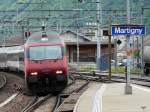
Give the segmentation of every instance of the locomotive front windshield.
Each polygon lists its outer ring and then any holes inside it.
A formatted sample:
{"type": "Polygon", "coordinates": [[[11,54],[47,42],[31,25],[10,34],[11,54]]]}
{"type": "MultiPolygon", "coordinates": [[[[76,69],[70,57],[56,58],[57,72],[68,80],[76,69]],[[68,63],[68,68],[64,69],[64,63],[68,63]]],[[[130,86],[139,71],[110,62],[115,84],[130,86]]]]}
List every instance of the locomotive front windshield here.
{"type": "Polygon", "coordinates": [[[38,60],[53,59],[62,59],[62,50],[61,46],[37,46],[35,47],[30,47],[29,50],[29,55],[28,55],[30,60],[38,60]]]}

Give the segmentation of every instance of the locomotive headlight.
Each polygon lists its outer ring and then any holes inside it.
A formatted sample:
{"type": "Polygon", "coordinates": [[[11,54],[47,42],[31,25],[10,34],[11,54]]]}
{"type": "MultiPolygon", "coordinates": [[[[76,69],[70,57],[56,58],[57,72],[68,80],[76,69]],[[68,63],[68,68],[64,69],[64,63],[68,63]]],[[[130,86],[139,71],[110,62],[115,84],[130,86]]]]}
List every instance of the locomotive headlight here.
{"type": "Polygon", "coordinates": [[[39,73],[35,72],[32,72],[29,74],[33,75],[37,75],[39,73]]]}
{"type": "Polygon", "coordinates": [[[62,74],[64,72],[62,70],[58,70],[57,69],[56,74],[62,74]]]}

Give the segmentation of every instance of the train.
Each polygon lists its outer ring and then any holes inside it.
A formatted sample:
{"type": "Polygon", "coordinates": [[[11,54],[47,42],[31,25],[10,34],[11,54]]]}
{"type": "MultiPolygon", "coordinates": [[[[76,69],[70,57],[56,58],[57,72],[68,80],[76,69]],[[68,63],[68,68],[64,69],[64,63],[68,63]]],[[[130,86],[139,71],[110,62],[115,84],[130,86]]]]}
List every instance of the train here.
{"type": "Polygon", "coordinates": [[[0,69],[4,71],[8,71],[23,72],[24,70],[24,46],[22,45],[17,45],[13,46],[4,46],[0,47],[0,69]]]}
{"type": "Polygon", "coordinates": [[[149,52],[150,48],[150,45],[146,45],[148,44],[144,45],[144,51],[143,55],[144,65],[144,73],[145,75],[149,75],[150,73],[150,50],[149,52]]]}
{"type": "Polygon", "coordinates": [[[40,31],[34,33],[30,36],[28,38],[25,44],[20,46],[2,47],[0,49],[0,68],[7,71],[9,70],[18,72],[23,71],[25,75],[25,82],[29,90],[35,93],[44,92],[51,92],[56,93],[61,91],[67,86],[68,78],[68,66],[66,54],[65,44],[63,40],[61,38],[56,32],[48,31],[40,31]]]}

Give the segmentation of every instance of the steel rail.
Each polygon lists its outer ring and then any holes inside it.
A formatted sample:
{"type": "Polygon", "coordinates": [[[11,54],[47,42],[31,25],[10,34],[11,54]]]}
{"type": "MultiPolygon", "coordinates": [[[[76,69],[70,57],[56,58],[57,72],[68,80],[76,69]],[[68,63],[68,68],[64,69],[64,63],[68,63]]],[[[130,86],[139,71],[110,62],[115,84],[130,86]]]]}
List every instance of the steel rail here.
{"type": "Polygon", "coordinates": [[[0,89],[2,89],[7,83],[7,79],[5,74],[0,74],[0,89]]]}
{"type": "Polygon", "coordinates": [[[48,95],[40,99],[39,97],[36,97],[34,101],[33,99],[33,103],[32,101],[31,104],[26,106],[25,109],[24,109],[20,112],[30,112],[36,109],[44,102],[48,99],[52,97],[53,95],[52,94],[48,94],[48,95]]]}

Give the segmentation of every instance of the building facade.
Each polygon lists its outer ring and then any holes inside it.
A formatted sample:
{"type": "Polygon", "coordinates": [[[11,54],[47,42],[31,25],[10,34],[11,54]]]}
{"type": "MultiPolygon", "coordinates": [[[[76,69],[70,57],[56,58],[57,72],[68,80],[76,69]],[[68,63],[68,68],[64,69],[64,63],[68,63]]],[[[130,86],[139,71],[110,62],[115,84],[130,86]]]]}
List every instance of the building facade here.
{"type": "MultiPolygon", "coordinates": [[[[97,57],[97,42],[92,40],[89,38],[81,34],[75,32],[69,31],[62,33],[61,36],[62,38],[65,42],[66,43],[67,55],[69,63],[76,63],[77,61],[77,50],[79,46],[79,62],[94,62],[95,64],[97,57]]],[[[108,57],[109,55],[108,43],[105,38],[105,40],[101,42],[101,56],[108,57]]],[[[112,59],[114,59],[116,55],[115,52],[116,54],[116,48],[114,44],[112,42],[111,47],[111,55],[112,59]]]]}

